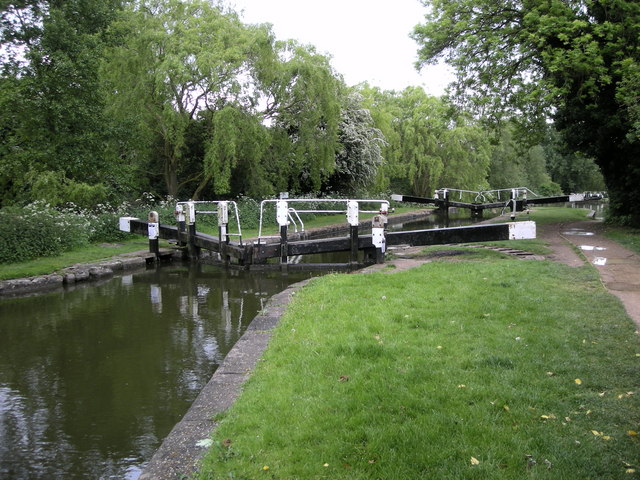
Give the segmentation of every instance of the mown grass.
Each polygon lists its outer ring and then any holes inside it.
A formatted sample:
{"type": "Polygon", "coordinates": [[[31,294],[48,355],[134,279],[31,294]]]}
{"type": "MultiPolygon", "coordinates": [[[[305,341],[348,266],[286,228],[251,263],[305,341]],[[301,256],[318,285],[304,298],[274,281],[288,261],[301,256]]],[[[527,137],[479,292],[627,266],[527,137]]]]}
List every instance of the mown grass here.
{"type": "Polygon", "coordinates": [[[640,447],[636,433],[640,428],[640,396],[637,373],[640,360],[640,343],[620,303],[603,289],[592,267],[571,268],[549,262],[509,260],[490,253],[470,261],[435,261],[405,272],[358,275],[331,275],[316,279],[296,296],[274,334],[269,347],[236,404],[222,418],[198,479],[321,479],[594,479],[637,478],[640,447]]]}
{"type": "Polygon", "coordinates": [[[19,278],[50,274],[75,264],[82,263],[89,263],[110,258],[115,255],[148,249],[148,240],[140,236],[134,236],[132,239],[114,244],[96,244],[76,249],[54,257],[44,257],[29,261],[17,263],[5,264],[0,264],[0,280],[19,278]]]}
{"type": "Polygon", "coordinates": [[[518,213],[518,220],[524,220],[528,219],[536,221],[537,224],[542,225],[553,223],[565,223],[573,221],[585,220],[589,211],[588,209],[560,207],[532,207],[529,214],[518,213]]]}

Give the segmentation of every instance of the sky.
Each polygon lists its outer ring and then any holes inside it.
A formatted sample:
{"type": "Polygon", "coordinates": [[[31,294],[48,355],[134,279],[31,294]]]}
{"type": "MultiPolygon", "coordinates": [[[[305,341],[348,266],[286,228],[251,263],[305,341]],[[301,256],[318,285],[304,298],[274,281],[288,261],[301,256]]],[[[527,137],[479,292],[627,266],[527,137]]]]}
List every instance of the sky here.
{"type": "Polygon", "coordinates": [[[413,66],[417,59],[418,44],[409,37],[415,25],[423,21],[426,8],[417,0],[226,0],[227,4],[239,13],[246,24],[271,23],[277,40],[295,39],[304,44],[314,45],[318,52],[331,57],[334,69],[343,76],[348,86],[365,81],[384,90],[402,90],[409,86],[422,86],[428,94],[441,95],[452,77],[445,66],[427,66],[419,74],[413,66]]]}

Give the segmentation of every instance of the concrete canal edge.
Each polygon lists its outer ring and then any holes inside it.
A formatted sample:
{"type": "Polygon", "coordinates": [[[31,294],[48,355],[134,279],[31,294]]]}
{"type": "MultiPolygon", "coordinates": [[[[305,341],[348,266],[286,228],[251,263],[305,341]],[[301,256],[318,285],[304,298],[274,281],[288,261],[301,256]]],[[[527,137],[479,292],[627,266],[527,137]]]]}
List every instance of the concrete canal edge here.
{"type": "Polygon", "coordinates": [[[240,394],[243,384],[248,378],[268,344],[273,330],[278,323],[292,297],[313,278],[311,278],[292,285],[270,298],[265,307],[252,321],[243,335],[234,346],[195,400],[190,408],[179,423],[175,425],[151,459],[138,480],[175,480],[187,478],[197,471],[199,462],[210,445],[209,439],[217,424],[214,419],[216,415],[228,409],[240,394]]]}

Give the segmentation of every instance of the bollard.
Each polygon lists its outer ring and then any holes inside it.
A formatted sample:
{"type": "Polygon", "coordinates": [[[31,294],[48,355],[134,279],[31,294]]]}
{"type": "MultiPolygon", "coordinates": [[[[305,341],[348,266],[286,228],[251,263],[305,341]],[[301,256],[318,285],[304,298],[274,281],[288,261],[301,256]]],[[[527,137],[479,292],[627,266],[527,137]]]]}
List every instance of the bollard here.
{"type": "Polygon", "coordinates": [[[199,255],[199,248],[195,246],[196,226],[196,218],[195,203],[192,201],[188,201],[186,205],[187,206],[186,213],[186,219],[188,226],[188,246],[189,256],[192,258],[197,258],[199,255]]]}
{"type": "Polygon", "coordinates": [[[287,241],[288,215],[289,215],[288,204],[285,200],[278,200],[276,203],[276,214],[277,222],[280,228],[280,264],[285,272],[287,268],[288,258],[288,245],[287,241]]]}
{"type": "Polygon", "coordinates": [[[157,258],[159,255],[159,214],[155,211],[150,211],[148,217],[148,228],[149,250],[150,252],[155,254],[157,258]]]}
{"type": "Polygon", "coordinates": [[[386,223],[386,215],[378,214],[373,217],[372,222],[372,242],[376,249],[376,254],[375,263],[384,263],[384,255],[386,248],[386,241],[384,233],[384,226],[386,223]]]}
{"type": "Polygon", "coordinates": [[[176,218],[178,226],[178,246],[184,246],[187,244],[184,240],[184,236],[186,229],[185,210],[184,205],[178,204],[175,209],[174,214],[176,218]]]}
{"type": "Polygon", "coordinates": [[[347,206],[347,220],[350,226],[350,264],[357,264],[358,260],[358,241],[359,219],[359,206],[357,201],[348,201],[347,206]]]}
{"type": "Polygon", "coordinates": [[[219,234],[220,258],[226,267],[229,263],[229,256],[227,253],[227,247],[229,242],[228,229],[228,201],[220,201],[218,204],[218,224],[219,234]]]}

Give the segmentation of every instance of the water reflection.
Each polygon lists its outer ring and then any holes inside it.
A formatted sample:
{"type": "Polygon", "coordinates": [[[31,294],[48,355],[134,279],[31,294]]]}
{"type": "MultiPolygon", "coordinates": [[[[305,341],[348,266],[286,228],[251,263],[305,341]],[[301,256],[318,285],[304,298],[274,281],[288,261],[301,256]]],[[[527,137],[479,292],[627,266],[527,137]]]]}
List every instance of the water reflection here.
{"type": "Polygon", "coordinates": [[[210,265],[198,268],[174,267],[115,278],[101,285],[32,297],[0,300],[0,478],[56,479],[89,478],[137,478],[145,461],[149,459],[161,441],[180,418],[266,299],[302,277],[220,270],[210,265]]]}

